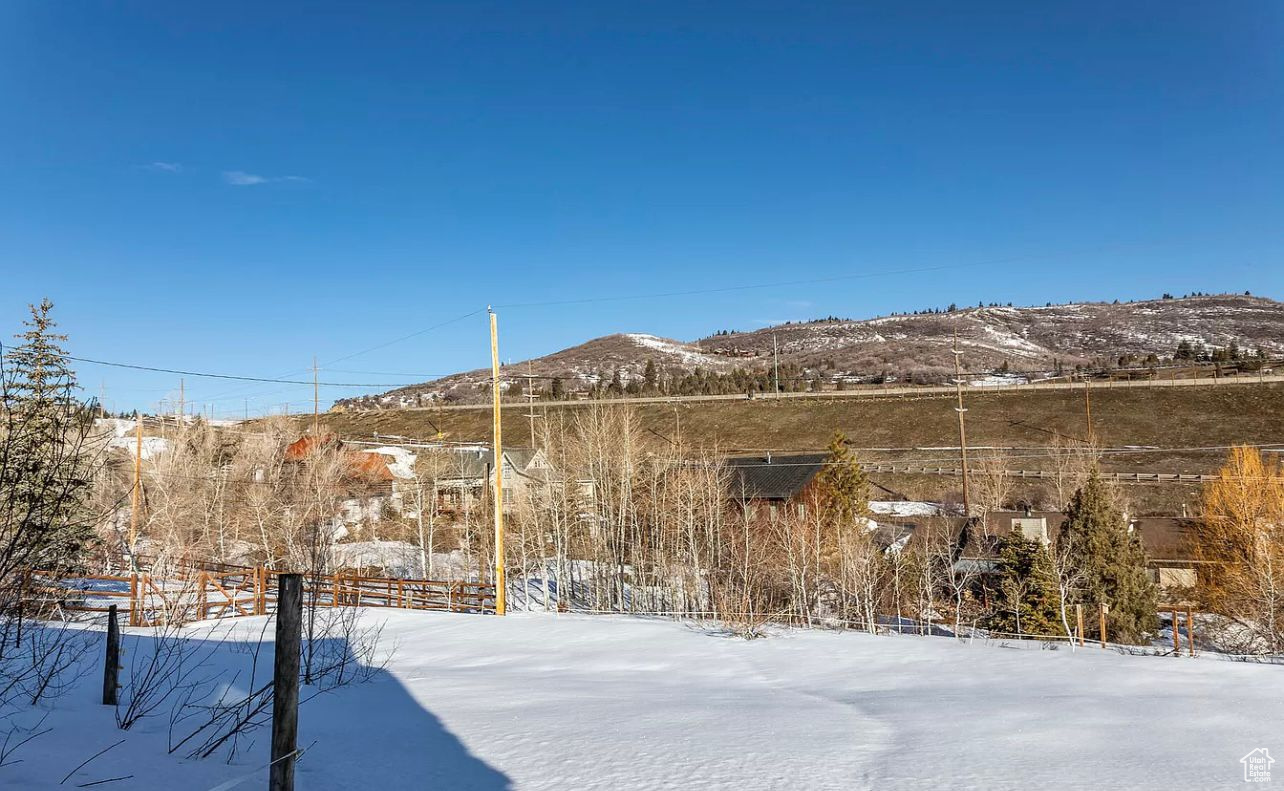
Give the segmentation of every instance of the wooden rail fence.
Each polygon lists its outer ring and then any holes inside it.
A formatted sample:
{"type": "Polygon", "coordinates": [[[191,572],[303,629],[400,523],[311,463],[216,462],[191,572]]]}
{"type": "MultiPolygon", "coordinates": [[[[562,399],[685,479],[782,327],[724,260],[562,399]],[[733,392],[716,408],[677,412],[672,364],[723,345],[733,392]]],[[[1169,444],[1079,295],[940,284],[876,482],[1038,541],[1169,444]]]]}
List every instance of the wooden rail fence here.
{"type": "MultiPolygon", "coordinates": [[[[93,574],[70,576],[36,572],[29,577],[26,598],[36,611],[106,613],[113,604],[126,614],[130,626],[147,626],[165,622],[182,622],[266,614],[275,609],[278,578],[285,572],[263,567],[221,567],[216,571],[194,568],[159,576],[146,571],[121,575],[93,574]]],[[[387,578],[340,573],[328,575],[304,575],[304,605],[396,608],[467,613],[493,613],[495,609],[495,589],[492,584],[462,581],[387,578]]]]}
{"type": "MultiPolygon", "coordinates": [[[[1151,472],[1099,472],[1101,479],[1123,482],[1154,482],[1199,483],[1218,480],[1220,476],[1213,474],[1194,474],[1151,472]]],[[[898,464],[882,464],[876,462],[862,464],[863,469],[870,472],[880,472],[953,476],[958,477],[962,475],[962,469],[957,467],[921,466],[898,464]]],[[[1005,470],[1003,475],[1014,478],[1053,479],[1061,475],[1055,471],[1017,469],[1019,470],[1005,470]]]]}

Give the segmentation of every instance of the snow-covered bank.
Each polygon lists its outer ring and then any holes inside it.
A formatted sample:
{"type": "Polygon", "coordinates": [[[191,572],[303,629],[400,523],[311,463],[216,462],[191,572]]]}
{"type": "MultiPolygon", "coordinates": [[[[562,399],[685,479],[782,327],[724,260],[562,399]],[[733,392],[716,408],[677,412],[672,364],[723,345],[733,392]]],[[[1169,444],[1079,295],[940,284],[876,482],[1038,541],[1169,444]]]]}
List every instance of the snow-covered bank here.
{"type": "MultiPolygon", "coordinates": [[[[345,687],[306,703],[301,712],[301,745],[310,748],[297,768],[299,789],[576,789],[1203,788],[1236,787],[1243,782],[1239,759],[1258,746],[1284,754],[1284,668],[1201,659],[1121,656],[1110,651],[1013,649],[932,638],[784,630],[751,642],[659,619],[532,614],[493,617],[370,610],[363,617],[369,623],[387,622],[385,639],[398,644],[392,663],[369,684],[345,687]]],[[[115,730],[110,710],[93,704],[100,676],[91,675],[55,705],[46,726],[54,729],[22,750],[18,765],[0,768],[0,787],[51,789],[77,763],[122,737],[128,740],[76,774],[75,783],[134,773],[135,778],[105,786],[131,789],[210,788],[240,775],[253,775],[243,787],[263,787],[267,732],[231,766],[216,760],[188,761],[166,754],[168,718],[163,714],[124,733],[115,730]]],[[[256,639],[263,619],[248,618],[220,626],[240,639],[256,639]]],[[[248,655],[225,644],[214,664],[246,663],[248,655]]]]}

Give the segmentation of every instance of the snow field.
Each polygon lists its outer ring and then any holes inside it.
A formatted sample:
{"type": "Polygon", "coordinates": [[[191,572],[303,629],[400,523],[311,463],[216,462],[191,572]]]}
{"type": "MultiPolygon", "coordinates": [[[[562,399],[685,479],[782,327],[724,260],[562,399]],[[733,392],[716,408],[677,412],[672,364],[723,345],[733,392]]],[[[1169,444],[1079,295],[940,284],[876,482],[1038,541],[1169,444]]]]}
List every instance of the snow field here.
{"type": "MultiPolygon", "coordinates": [[[[395,649],[390,664],[369,683],[345,687],[307,702],[300,711],[300,745],[309,750],[298,765],[298,789],[606,789],[1231,788],[1243,783],[1239,759],[1258,746],[1284,755],[1284,667],[1203,659],[1127,656],[1090,648],[1073,652],[929,638],[783,629],[751,642],[700,625],[622,616],[519,614],[506,617],[386,611],[365,611],[364,623],[385,625],[383,649],[395,649]]],[[[51,789],[77,763],[122,737],[127,740],[74,775],[76,784],[132,773],[136,778],[103,786],[134,789],[209,788],[245,776],[244,789],[264,786],[268,732],[256,732],[253,745],[230,765],[216,759],[193,761],[166,754],[167,711],[127,732],[116,731],[110,710],[95,703],[101,677],[96,665],[74,691],[55,702],[45,726],[54,730],[22,750],[20,764],[0,768],[0,788],[51,789]]],[[[212,627],[233,639],[213,649],[207,667],[242,687],[249,659],[242,642],[257,640],[264,618],[245,618],[212,627]]]]}

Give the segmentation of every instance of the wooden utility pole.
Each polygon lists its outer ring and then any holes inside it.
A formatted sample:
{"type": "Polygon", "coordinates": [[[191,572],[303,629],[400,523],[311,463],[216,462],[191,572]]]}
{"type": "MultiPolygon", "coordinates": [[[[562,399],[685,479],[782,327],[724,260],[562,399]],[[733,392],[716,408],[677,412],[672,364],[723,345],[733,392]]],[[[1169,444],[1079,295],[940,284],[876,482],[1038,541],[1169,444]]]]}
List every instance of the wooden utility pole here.
{"type": "Polygon", "coordinates": [[[1093,428],[1091,412],[1090,390],[1091,384],[1088,373],[1084,373],[1084,393],[1085,411],[1086,431],[1085,438],[1090,445],[1093,441],[1093,428]]]}
{"type": "Polygon", "coordinates": [[[955,330],[952,349],[954,357],[955,379],[957,402],[956,411],[958,415],[962,484],[963,509],[965,518],[970,516],[969,473],[968,467],[967,448],[964,413],[968,410],[964,407],[962,386],[963,382],[960,357],[962,353],[959,349],[957,332],[955,330]]]}
{"type": "Polygon", "coordinates": [[[181,420],[185,415],[185,380],[180,377],[180,390],[178,408],[178,415],[181,420]]]}
{"type": "Polygon", "coordinates": [[[280,574],[276,613],[271,752],[269,791],[293,791],[295,762],[297,757],[297,732],[302,614],[302,574],[280,574]]]}
{"type": "Polygon", "coordinates": [[[137,412],[137,416],[133,487],[131,491],[130,552],[130,567],[132,571],[137,571],[136,551],[137,543],[138,519],[142,503],[141,488],[141,466],[143,422],[141,412],[137,412]]]}
{"type": "Polygon", "coordinates": [[[780,393],[779,366],[779,359],[776,333],[772,333],[773,347],[774,369],[774,387],[775,395],[778,397],[780,393]]]}
{"type": "Polygon", "coordinates": [[[317,358],[314,354],[313,367],[314,403],[313,426],[313,433],[314,437],[319,437],[319,391],[317,358]]]}
{"type": "Polygon", "coordinates": [[[499,365],[497,315],[488,307],[490,322],[490,331],[492,366],[493,419],[494,489],[494,510],[495,544],[494,572],[496,592],[496,614],[501,616],[505,615],[506,597],[506,585],[504,561],[503,498],[503,465],[502,442],[501,397],[499,374],[499,365]]]}
{"type": "Polygon", "coordinates": [[[536,440],[535,421],[539,416],[534,411],[535,400],[534,387],[534,379],[531,362],[528,360],[528,372],[526,376],[527,383],[526,390],[524,395],[528,402],[528,412],[526,416],[529,420],[530,442],[532,450],[536,447],[536,440]]]}
{"type": "Polygon", "coordinates": [[[116,705],[119,682],[120,633],[117,616],[118,610],[117,605],[113,604],[108,607],[108,619],[106,637],[102,705],[116,705]]]}

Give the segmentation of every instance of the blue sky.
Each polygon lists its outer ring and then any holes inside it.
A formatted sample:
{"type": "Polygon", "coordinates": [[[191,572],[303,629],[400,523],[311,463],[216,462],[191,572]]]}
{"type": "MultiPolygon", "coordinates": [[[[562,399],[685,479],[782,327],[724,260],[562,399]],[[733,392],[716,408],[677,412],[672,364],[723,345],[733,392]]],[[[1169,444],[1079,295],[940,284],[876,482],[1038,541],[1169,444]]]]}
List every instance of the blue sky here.
{"type": "MultiPolygon", "coordinates": [[[[484,307],[842,277],[828,282],[662,298],[500,308],[504,358],[535,356],[609,332],[642,331],[689,340],[719,330],[834,314],[855,317],[977,300],[1026,303],[1228,290],[1284,297],[1284,145],[1284,8],[1276,3],[568,3],[56,3],[16,0],[0,4],[0,317],[0,332],[17,331],[26,303],[50,296],[76,355],[155,366],[275,377],[303,372],[318,355],[326,381],[401,382],[407,378],[365,372],[436,374],[488,364],[484,313],[388,346],[388,342],[484,307]]],[[[311,388],[187,380],[188,400],[230,414],[310,402],[311,388]]],[[[84,365],[81,382],[115,408],[152,405],[176,391],[177,377],[84,365]]]]}

